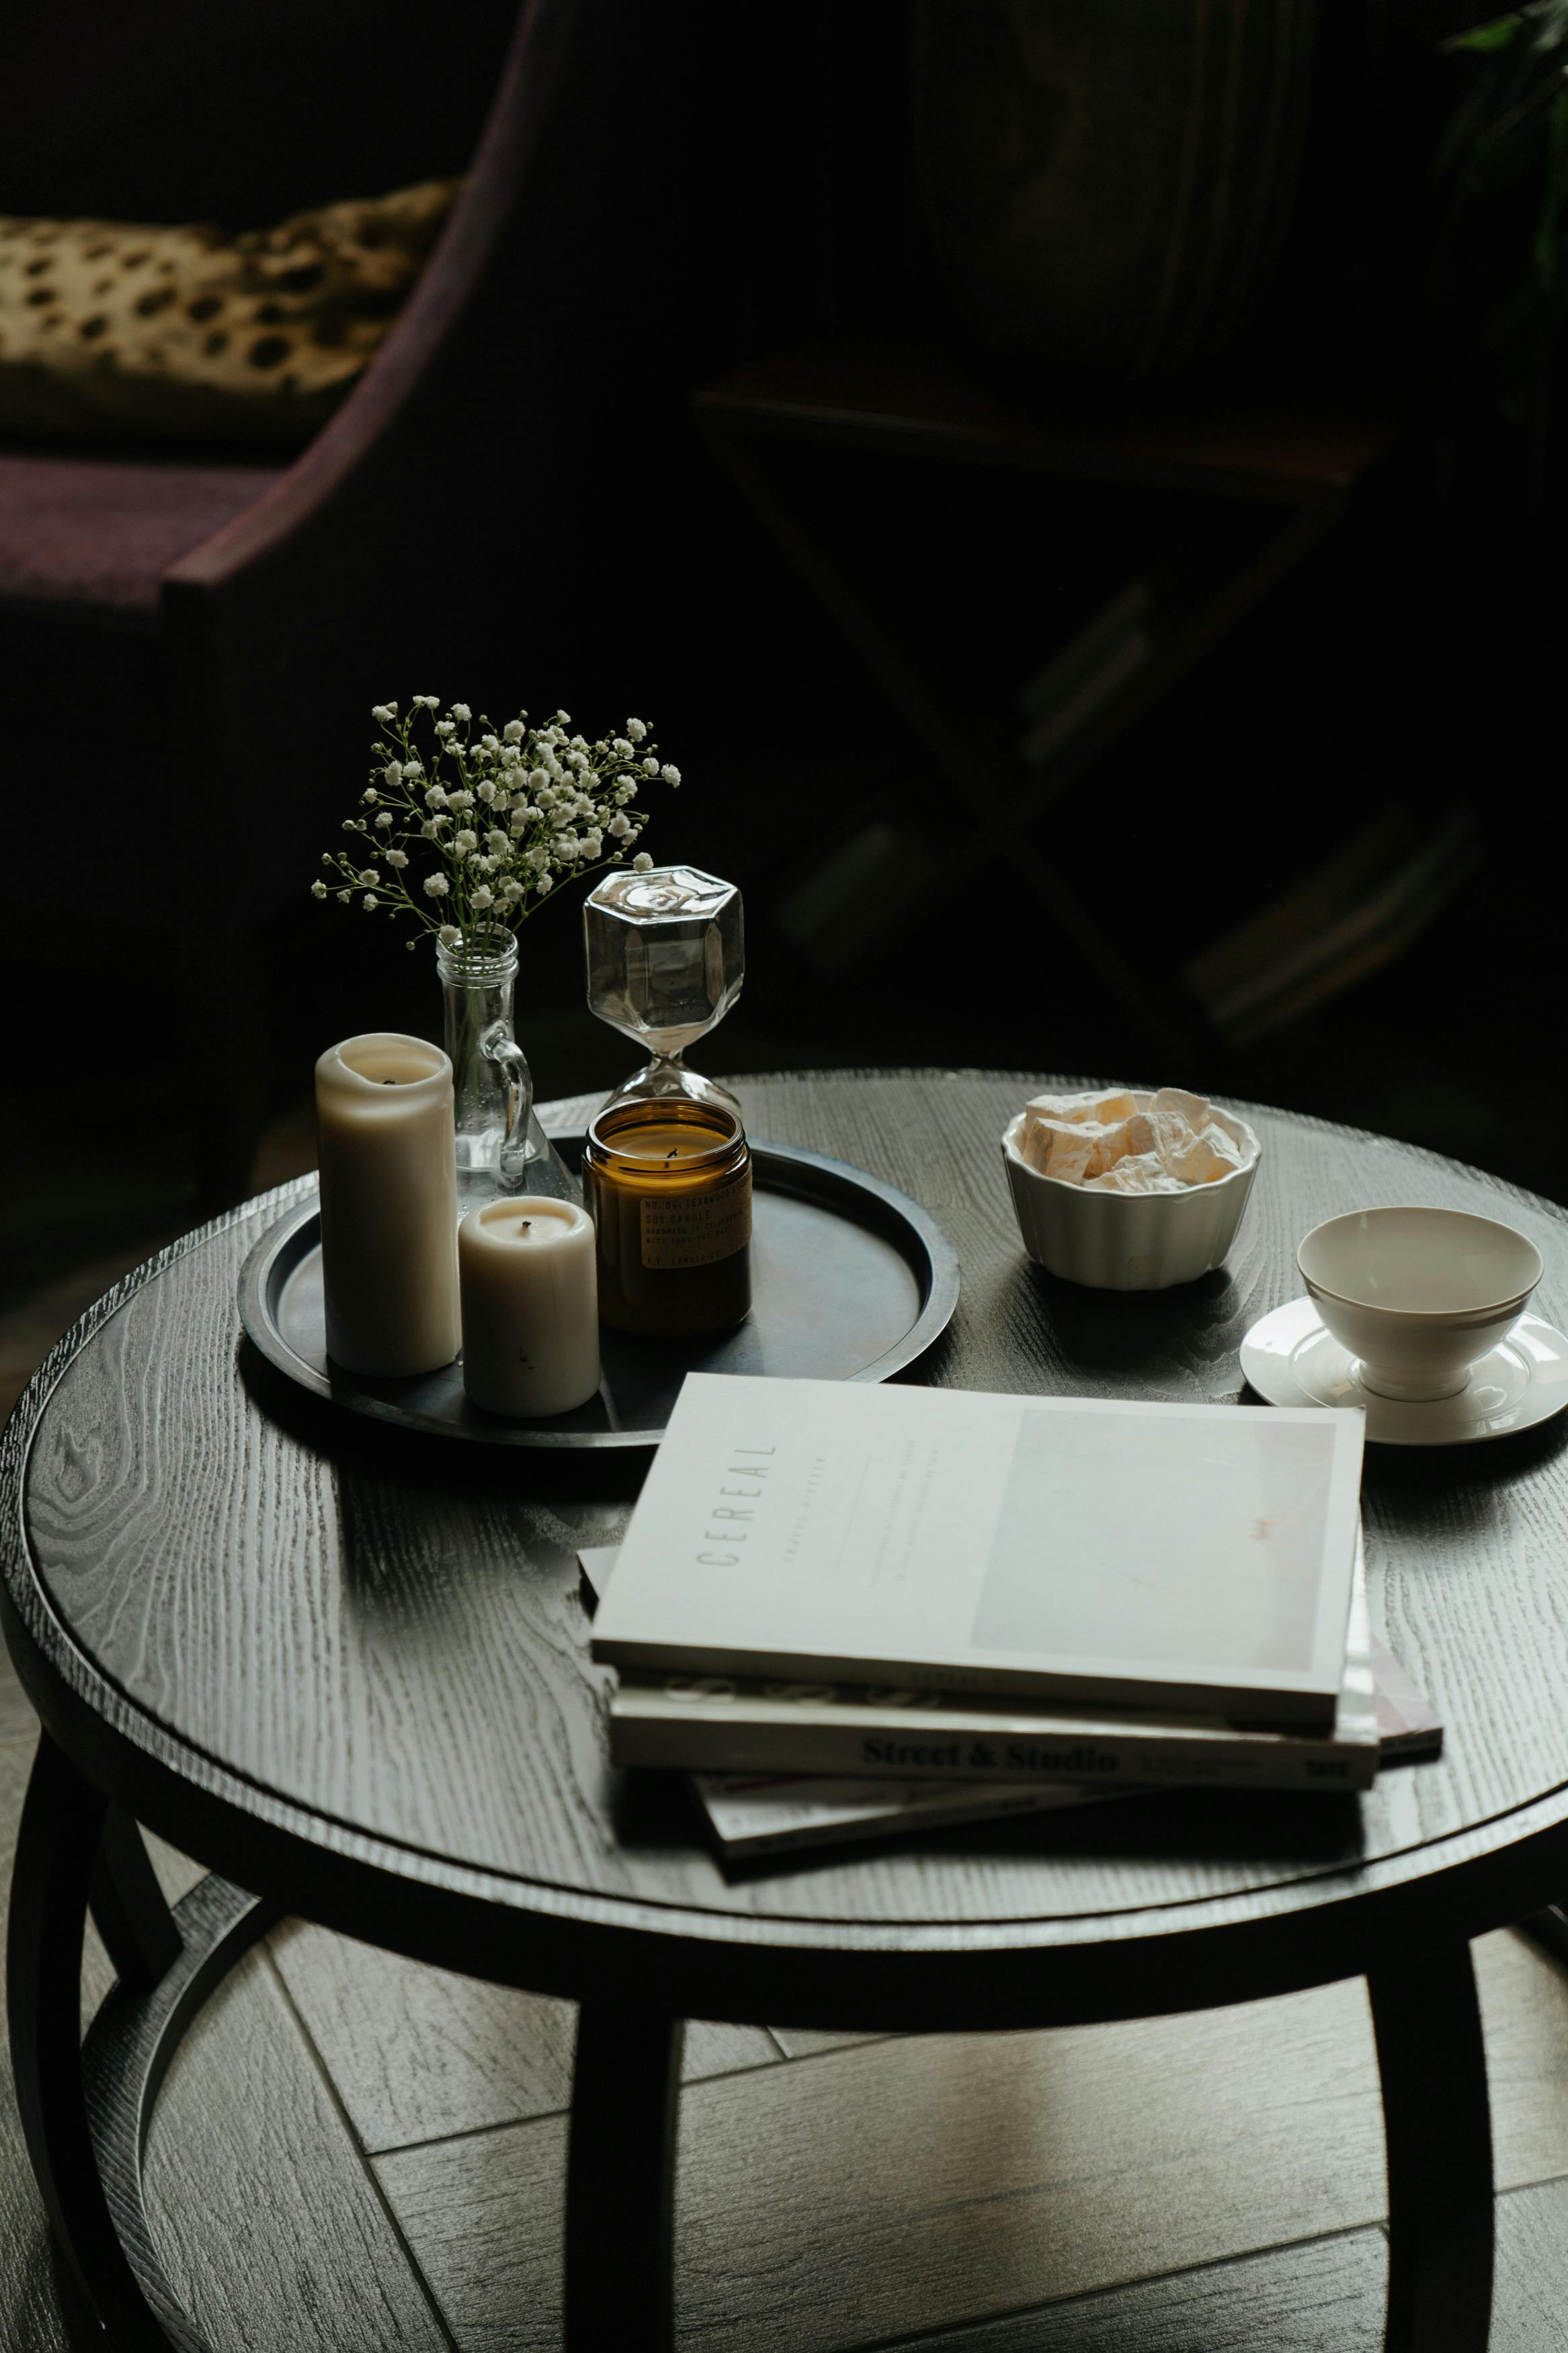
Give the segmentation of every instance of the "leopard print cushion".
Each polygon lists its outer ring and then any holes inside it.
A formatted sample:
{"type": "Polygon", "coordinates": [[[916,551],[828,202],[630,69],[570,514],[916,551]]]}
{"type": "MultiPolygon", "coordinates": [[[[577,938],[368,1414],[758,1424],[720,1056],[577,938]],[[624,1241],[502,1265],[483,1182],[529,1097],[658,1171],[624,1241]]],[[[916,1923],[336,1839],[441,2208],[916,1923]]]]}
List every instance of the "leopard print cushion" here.
{"type": "Polygon", "coordinates": [[[434,180],[373,201],[346,201],[294,216],[279,227],[228,237],[214,227],[144,227],[111,223],[0,217],[0,432],[307,441],[373,357],[406,297],[450,210],[461,182],[434,180]]]}

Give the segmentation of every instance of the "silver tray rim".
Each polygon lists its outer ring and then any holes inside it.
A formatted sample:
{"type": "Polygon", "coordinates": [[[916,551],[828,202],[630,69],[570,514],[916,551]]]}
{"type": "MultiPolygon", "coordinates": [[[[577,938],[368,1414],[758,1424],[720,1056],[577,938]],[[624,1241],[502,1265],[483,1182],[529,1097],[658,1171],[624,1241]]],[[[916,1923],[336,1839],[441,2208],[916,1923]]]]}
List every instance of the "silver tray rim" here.
{"type": "MultiPolygon", "coordinates": [[[[901,1252],[921,1288],[921,1308],[907,1333],[869,1364],[846,1377],[855,1383],[881,1383],[908,1368],[932,1346],[952,1319],[960,1293],[958,1252],[934,1217],[912,1198],[856,1166],[802,1147],[752,1139],[753,1174],[765,1189],[817,1203],[880,1235],[901,1252]]],[[[290,1346],[277,1322],[272,1303],[277,1287],[315,1244],[321,1215],[313,1194],[262,1233],[244,1261],[237,1282],[237,1306],[243,1330],[263,1357],[279,1373],[312,1396],[368,1419],[456,1440],[559,1452],[595,1452],[657,1448],[666,1427],[604,1431],[552,1430],[543,1424],[462,1425],[338,1383],[321,1374],[290,1346]]],[[[552,1136],[556,1151],[577,1155],[586,1140],[581,1133],[552,1136]]]]}

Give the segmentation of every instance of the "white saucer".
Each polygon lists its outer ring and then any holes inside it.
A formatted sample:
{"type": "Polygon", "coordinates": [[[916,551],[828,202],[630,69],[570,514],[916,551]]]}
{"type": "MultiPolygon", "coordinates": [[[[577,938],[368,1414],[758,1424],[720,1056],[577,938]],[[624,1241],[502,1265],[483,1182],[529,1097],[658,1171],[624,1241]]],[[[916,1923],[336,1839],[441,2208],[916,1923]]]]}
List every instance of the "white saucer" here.
{"type": "Polygon", "coordinates": [[[1467,1443],[1510,1433],[1548,1419],[1568,1406],[1568,1337],[1536,1315],[1525,1313],[1506,1339],[1474,1365],[1468,1388],[1456,1397],[1426,1402],[1398,1401],[1380,1396],[1362,1385],[1359,1363],[1326,1331],[1310,1299],[1300,1298],[1278,1309],[1252,1327],[1241,1345],[1241,1366],[1250,1386],[1268,1401],[1279,1406],[1347,1406],[1365,1409],[1367,1440],[1400,1445],[1467,1443]]]}

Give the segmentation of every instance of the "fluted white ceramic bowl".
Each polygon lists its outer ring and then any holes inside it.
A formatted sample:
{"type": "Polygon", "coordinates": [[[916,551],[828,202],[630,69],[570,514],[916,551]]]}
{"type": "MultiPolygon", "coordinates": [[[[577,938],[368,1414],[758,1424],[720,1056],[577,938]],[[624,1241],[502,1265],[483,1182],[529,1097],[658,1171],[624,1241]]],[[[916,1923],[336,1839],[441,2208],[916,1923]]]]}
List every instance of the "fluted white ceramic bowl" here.
{"type": "MultiPolygon", "coordinates": [[[[1240,1118],[1215,1107],[1214,1120],[1251,1155],[1243,1167],[1219,1179],[1176,1193],[1134,1195],[1089,1188],[1041,1174],[1025,1159],[1017,1146],[1026,1113],[1020,1110],[1001,1139],[1004,1160],[1021,1236],[1029,1257],[1050,1272],[1086,1286],[1125,1291],[1157,1290],[1193,1281],[1222,1262],[1237,1235],[1262,1151],[1255,1133],[1240,1118]]],[[[1153,1098],[1150,1092],[1133,1092],[1135,1108],[1146,1112],[1153,1098]]]]}
{"type": "Polygon", "coordinates": [[[1359,1362],[1363,1386],[1394,1399],[1424,1402],[1457,1395],[1468,1386],[1471,1365],[1499,1344],[1517,1322],[1544,1270],[1541,1255],[1530,1239],[1498,1220],[1454,1209],[1409,1206],[1347,1212],[1313,1229],[1298,1247],[1298,1267],[1324,1326],[1359,1362]]]}

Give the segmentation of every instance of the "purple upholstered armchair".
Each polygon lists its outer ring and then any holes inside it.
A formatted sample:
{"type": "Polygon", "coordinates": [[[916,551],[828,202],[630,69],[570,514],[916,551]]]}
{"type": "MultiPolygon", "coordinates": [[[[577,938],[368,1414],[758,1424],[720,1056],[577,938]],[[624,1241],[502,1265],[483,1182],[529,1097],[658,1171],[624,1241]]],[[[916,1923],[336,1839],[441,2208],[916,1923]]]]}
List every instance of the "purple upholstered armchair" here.
{"type": "MultiPolygon", "coordinates": [[[[239,1192],[261,1114],[265,1044],[246,944],[305,891],[362,781],[372,702],[436,687],[506,702],[563,697],[580,673],[594,592],[561,519],[604,487],[606,411],[584,364],[597,317],[631,318],[651,279],[616,160],[632,155],[651,31],[639,10],[603,0],[529,0],[510,30],[500,5],[417,12],[289,0],[266,13],[263,75],[254,73],[255,13],[175,0],[130,13],[64,0],[16,36],[0,102],[0,209],[18,213],[253,225],[336,196],[371,195],[468,165],[466,188],[403,315],[333,419],[295,460],[207,449],[0,447],[0,675],[16,709],[40,678],[56,687],[31,759],[0,769],[0,797],[15,853],[38,823],[18,769],[97,807],[116,845],[91,903],[123,954],[178,953],[187,1048],[205,1063],[194,1139],[203,1195],[213,1204],[239,1192]],[[142,750],[133,789],[114,744],[133,732],[142,750]]],[[[12,945],[29,925],[81,919],[53,909],[37,861],[12,854],[0,884],[12,945]]]]}

